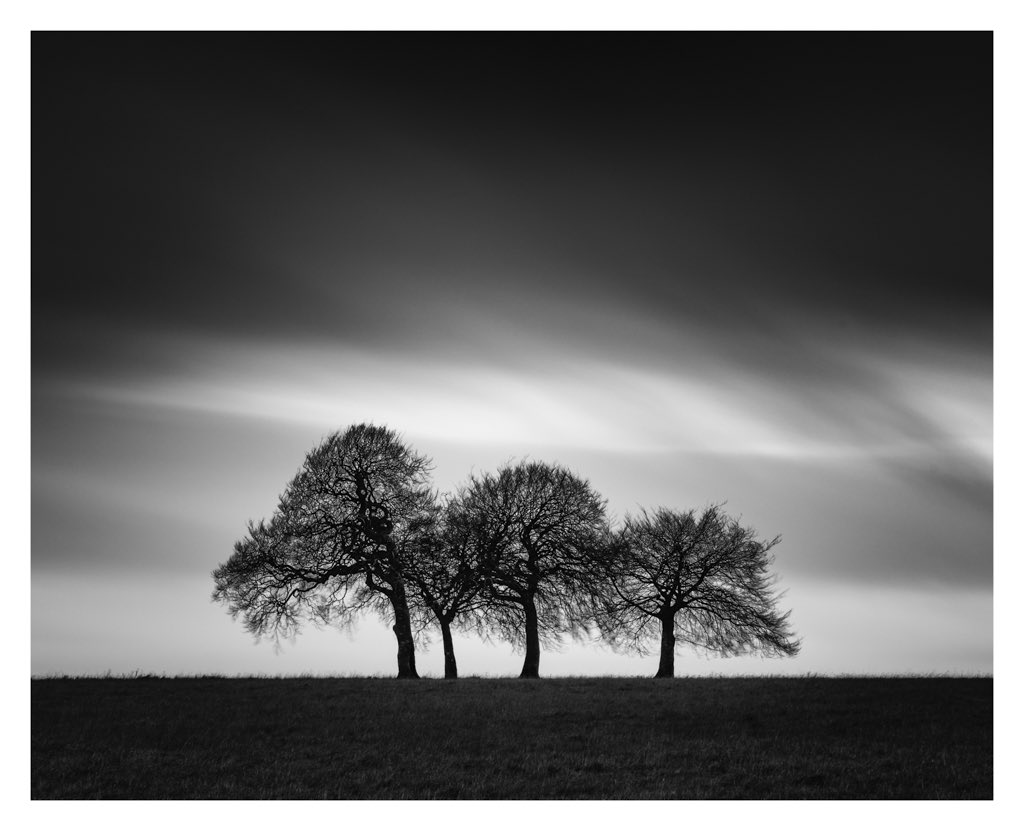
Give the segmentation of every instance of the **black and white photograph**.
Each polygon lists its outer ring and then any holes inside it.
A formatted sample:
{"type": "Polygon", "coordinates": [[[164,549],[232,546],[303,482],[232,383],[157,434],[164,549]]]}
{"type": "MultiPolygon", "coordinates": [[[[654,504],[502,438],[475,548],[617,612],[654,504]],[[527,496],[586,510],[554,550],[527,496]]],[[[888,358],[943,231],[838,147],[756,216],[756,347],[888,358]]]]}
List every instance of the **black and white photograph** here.
{"type": "Polygon", "coordinates": [[[471,31],[371,30],[97,31],[31,31],[31,377],[30,800],[993,801],[994,792],[994,31],[471,31]]]}

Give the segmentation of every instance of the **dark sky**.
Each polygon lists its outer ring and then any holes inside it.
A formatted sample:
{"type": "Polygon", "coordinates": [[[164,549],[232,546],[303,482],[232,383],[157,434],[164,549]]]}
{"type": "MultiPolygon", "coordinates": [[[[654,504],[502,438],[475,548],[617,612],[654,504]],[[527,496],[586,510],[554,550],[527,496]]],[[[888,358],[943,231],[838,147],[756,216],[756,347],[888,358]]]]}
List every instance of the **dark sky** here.
{"type": "MultiPolygon", "coordinates": [[[[261,670],[276,671],[269,650],[254,653],[228,616],[204,606],[209,570],[225,558],[248,518],[265,515],[305,452],[327,431],[365,420],[389,423],[435,459],[442,489],[514,455],[571,462],[607,495],[617,515],[656,503],[687,508],[722,499],[769,534],[782,533],[778,562],[805,645],[804,670],[990,669],[992,548],[992,36],[986,33],[872,34],[660,34],[33,34],[32,46],[33,667],[58,670],[82,650],[49,605],[61,579],[138,586],[160,573],[187,586],[163,597],[168,616],[203,615],[194,637],[221,638],[224,650],[179,668],[230,666],[238,646],[261,670]],[[829,613],[868,591],[891,597],[891,655],[876,657],[839,644],[848,627],[829,613]],[[949,603],[966,617],[939,621],[949,603]]],[[[94,646],[77,670],[115,663],[133,647],[152,664],[177,661],[169,634],[160,646],[94,646]]],[[[321,665],[338,669],[340,646],[321,665]]]]}

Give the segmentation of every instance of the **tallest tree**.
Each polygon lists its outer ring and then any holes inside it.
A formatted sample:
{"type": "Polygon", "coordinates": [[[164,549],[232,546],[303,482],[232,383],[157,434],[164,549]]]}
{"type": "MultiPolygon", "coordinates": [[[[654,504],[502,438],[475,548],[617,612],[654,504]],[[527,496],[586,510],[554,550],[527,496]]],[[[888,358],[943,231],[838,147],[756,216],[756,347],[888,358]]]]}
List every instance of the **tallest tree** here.
{"type": "Polygon", "coordinates": [[[421,517],[431,510],[433,496],[429,486],[430,461],[407,447],[391,429],[362,423],[331,435],[309,452],[299,472],[288,484],[270,521],[250,523],[248,535],[236,544],[234,554],[214,572],[214,600],[226,603],[233,616],[242,616],[249,632],[275,637],[295,635],[303,619],[342,624],[358,611],[371,608],[392,620],[398,647],[398,677],[418,678],[406,580],[406,564],[421,517]]]}

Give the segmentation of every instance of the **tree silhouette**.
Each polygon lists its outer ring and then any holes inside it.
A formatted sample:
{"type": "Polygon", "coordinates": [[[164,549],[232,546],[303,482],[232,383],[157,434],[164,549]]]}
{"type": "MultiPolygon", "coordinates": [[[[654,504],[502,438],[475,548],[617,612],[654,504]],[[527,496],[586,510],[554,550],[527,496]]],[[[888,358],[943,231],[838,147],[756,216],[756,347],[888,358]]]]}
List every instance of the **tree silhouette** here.
{"type": "Polygon", "coordinates": [[[595,565],[605,571],[597,622],[604,636],[617,647],[645,653],[647,643],[660,633],[660,661],[656,677],[673,677],[675,645],[679,641],[720,655],[735,655],[751,652],[782,656],[796,655],[800,642],[792,636],[788,622],[789,613],[779,614],[775,609],[777,598],[769,571],[774,559],[770,552],[780,538],[764,541],[716,507],[707,508],[698,519],[693,511],[682,513],[662,508],[625,519],[623,527],[610,536],[609,556],[595,565]]]}
{"type": "Polygon", "coordinates": [[[471,528],[460,496],[456,495],[423,516],[414,526],[404,565],[407,581],[413,590],[415,611],[429,613],[424,625],[436,624],[441,632],[444,657],[444,677],[451,680],[459,677],[451,628],[472,624],[472,614],[481,607],[484,586],[477,554],[472,544],[471,528]]]}
{"type": "Polygon", "coordinates": [[[234,554],[214,571],[214,600],[226,603],[233,617],[242,615],[249,632],[276,637],[295,635],[303,618],[336,624],[348,622],[358,612],[369,609],[391,618],[398,645],[398,677],[417,678],[411,616],[403,565],[417,546],[423,518],[433,510],[433,496],[428,486],[429,460],[406,447],[392,430],[363,423],[329,436],[308,454],[301,469],[287,486],[270,521],[250,523],[247,536],[235,545],[234,554]]]}
{"type": "Polygon", "coordinates": [[[469,545],[475,553],[484,583],[481,628],[526,649],[520,678],[538,678],[541,643],[556,644],[564,632],[577,633],[583,628],[588,615],[585,607],[595,575],[591,563],[605,531],[605,502],[587,482],[562,467],[536,462],[501,467],[498,473],[472,477],[460,500],[469,545]]]}

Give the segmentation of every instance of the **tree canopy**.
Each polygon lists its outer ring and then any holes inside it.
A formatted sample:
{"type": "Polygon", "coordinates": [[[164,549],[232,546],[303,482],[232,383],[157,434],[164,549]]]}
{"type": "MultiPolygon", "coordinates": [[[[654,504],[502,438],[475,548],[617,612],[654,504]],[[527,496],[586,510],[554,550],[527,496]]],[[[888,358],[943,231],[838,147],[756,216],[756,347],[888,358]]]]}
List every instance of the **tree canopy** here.
{"type": "Polygon", "coordinates": [[[476,621],[475,615],[485,602],[482,593],[485,588],[477,552],[472,545],[471,523],[457,496],[425,513],[412,530],[411,543],[403,560],[404,573],[413,593],[413,609],[420,614],[420,627],[437,626],[442,636],[445,678],[456,678],[458,674],[452,631],[453,627],[471,627],[476,621]]]}
{"type": "Polygon", "coordinates": [[[595,572],[591,560],[601,549],[601,540],[606,528],[605,502],[589,483],[564,467],[538,462],[526,462],[502,467],[497,474],[487,473],[473,477],[461,497],[459,508],[465,518],[480,567],[484,587],[483,628],[512,643],[526,648],[521,677],[538,677],[541,642],[558,643],[563,633],[581,631],[589,615],[586,606],[595,572]]]}
{"type": "Polygon", "coordinates": [[[288,484],[271,519],[249,524],[248,534],[236,544],[234,554],[214,572],[214,599],[226,603],[232,615],[242,615],[250,632],[277,637],[296,633],[303,617],[337,624],[368,608],[391,618],[398,645],[399,677],[417,677],[404,562],[418,548],[415,537],[432,508],[433,495],[428,486],[429,460],[406,447],[392,430],[363,423],[330,435],[307,455],[302,468],[288,484]]]}
{"type": "Polygon", "coordinates": [[[795,655],[799,649],[785,613],[779,613],[771,568],[778,538],[765,540],[714,505],[699,514],[663,508],[626,517],[619,529],[610,528],[604,500],[588,481],[559,464],[524,461],[470,477],[467,484],[442,500],[430,487],[431,460],[408,447],[396,433],[384,427],[362,424],[329,435],[309,452],[268,519],[250,523],[231,556],[213,572],[215,597],[255,635],[275,638],[295,636],[304,621],[345,625],[368,610],[391,622],[398,646],[398,677],[416,679],[415,634],[433,626],[441,631],[447,679],[458,677],[452,629],[472,630],[508,641],[525,651],[521,677],[538,678],[541,646],[558,645],[564,635],[583,637],[596,633],[615,648],[644,653],[660,635],[659,677],[673,676],[676,643],[726,656],[752,652],[775,656],[795,655]]]}
{"type": "Polygon", "coordinates": [[[650,640],[660,634],[661,650],[657,677],[671,677],[674,673],[674,656],[676,641],[720,655],[736,655],[752,651],[775,656],[794,655],[800,648],[788,625],[788,613],[778,613],[770,568],[773,563],[772,551],[780,539],[760,540],[754,532],[712,505],[698,517],[694,511],[680,512],[663,508],[626,517],[622,527],[612,535],[604,571],[602,601],[598,606],[598,623],[606,639],[618,646],[644,653],[650,640]]]}

